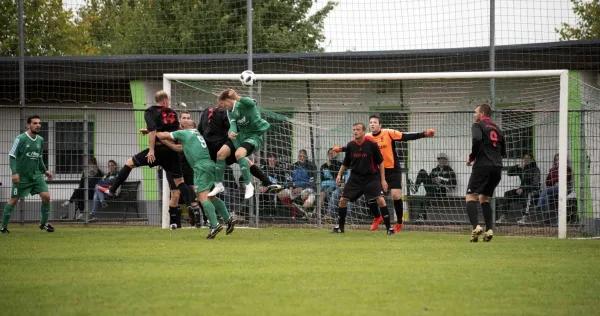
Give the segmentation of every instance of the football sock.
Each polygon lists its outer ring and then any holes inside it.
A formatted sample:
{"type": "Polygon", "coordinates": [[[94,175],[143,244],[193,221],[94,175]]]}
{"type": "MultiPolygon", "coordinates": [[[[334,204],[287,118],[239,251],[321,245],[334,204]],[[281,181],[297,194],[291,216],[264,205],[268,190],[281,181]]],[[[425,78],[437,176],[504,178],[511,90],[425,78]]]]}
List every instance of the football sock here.
{"type": "Polygon", "coordinates": [[[477,206],[478,202],[476,201],[467,201],[466,206],[466,210],[473,229],[477,228],[478,222],[478,213],[477,206]]]}
{"type": "Polygon", "coordinates": [[[115,193],[118,188],[125,182],[129,175],[132,170],[132,168],[126,165],[124,165],[119,172],[116,178],[114,183],[112,184],[109,191],[115,193]]]}
{"type": "Polygon", "coordinates": [[[374,217],[372,218],[377,218],[381,216],[381,213],[379,208],[376,202],[376,200],[372,200],[368,202],[368,206],[372,216],[374,217]]]}
{"type": "Polygon", "coordinates": [[[181,228],[182,210],[182,205],[177,205],[176,208],[176,223],[178,228],[181,228]]]}
{"type": "Polygon", "coordinates": [[[50,210],[50,203],[46,203],[42,202],[41,209],[40,208],[41,216],[40,223],[41,225],[45,225],[48,221],[49,214],[50,210]]]}
{"type": "Polygon", "coordinates": [[[388,209],[387,206],[382,206],[384,207],[380,207],[381,212],[386,229],[389,230],[391,227],[390,214],[388,209]]]}
{"type": "Polygon", "coordinates": [[[210,228],[213,229],[217,226],[218,220],[217,222],[217,217],[215,211],[215,206],[209,201],[207,201],[203,203],[202,204],[204,210],[207,214],[209,219],[210,224],[210,228]]]}
{"type": "MultiPolygon", "coordinates": [[[[230,215],[225,204],[221,199],[217,198],[216,197],[213,201],[212,199],[212,204],[214,208],[219,214],[223,219],[226,222],[228,222],[230,218],[230,215]]],[[[209,215],[209,219],[212,226],[212,220],[209,215]]]]}
{"type": "Polygon", "coordinates": [[[8,222],[9,224],[11,214],[14,208],[14,206],[7,203],[4,208],[4,210],[2,220],[2,228],[7,228],[8,222]]]}
{"type": "Polygon", "coordinates": [[[248,160],[244,157],[237,160],[237,161],[240,167],[240,172],[241,170],[243,180],[246,185],[250,184],[251,180],[250,168],[249,167],[248,160]]]}
{"type": "Polygon", "coordinates": [[[481,206],[484,219],[486,226],[486,231],[490,229],[493,229],[493,225],[494,223],[492,217],[492,211],[491,206],[489,202],[484,202],[486,203],[481,203],[481,206]]]}
{"type": "Polygon", "coordinates": [[[346,220],[347,212],[347,207],[339,207],[338,210],[338,224],[340,229],[343,230],[344,230],[346,220]]]}
{"type": "Polygon", "coordinates": [[[270,180],[259,167],[255,164],[250,167],[250,172],[252,175],[253,176],[260,180],[263,185],[264,186],[268,186],[273,184],[270,180]]]}
{"type": "Polygon", "coordinates": [[[393,200],[393,203],[396,215],[397,220],[397,223],[402,223],[403,221],[403,202],[400,198],[399,200],[393,200]]]}
{"type": "Polygon", "coordinates": [[[216,161],[215,174],[215,182],[220,183],[222,183],[224,179],[224,175],[226,166],[226,161],[224,160],[218,160],[216,161]]]}

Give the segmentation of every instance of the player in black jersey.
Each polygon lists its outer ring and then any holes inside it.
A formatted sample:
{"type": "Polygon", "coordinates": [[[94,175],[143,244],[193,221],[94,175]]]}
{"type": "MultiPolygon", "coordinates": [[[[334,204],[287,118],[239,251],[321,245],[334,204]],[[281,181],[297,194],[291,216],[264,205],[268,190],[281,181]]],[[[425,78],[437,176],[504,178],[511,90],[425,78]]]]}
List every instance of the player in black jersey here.
{"type": "MultiPolygon", "coordinates": [[[[171,191],[171,195],[176,202],[180,195],[187,205],[192,205],[191,193],[188,187],[184,182],[183,175],[179,158],[179,154],[162,143],[156,136],[156,132],[171,132],[179,130],[179,121],[176,112],[170,108],[170,98],[166,91],[159,91],[154,95],[157,105],[146,108],[144,115],[150,137],[149,146],[150,147],[128,159],[124,167],[120,170],[114,183],[105,193],[110,196],[114,196],[121,184],[125,182],[133,168],[144,166],[153,167],[159,165],[168,173],[172,176],[176,189],[171,191]]],[[[181,212],[177,213],[177,203],[170,203],[169,213],[170,213],[171,224],[181,223],[181,212]]]]}
{"type": "Polygon", "coordinates": [[[391,227],[389,214],[384,197],[384,191],[387,191],[388,185],[385,179],[385,168],[383,162],[383,157],[377,143],[370,137],[365,137],[366,129],[364,123],[354,123],[353,128],[354,141],[347,143],[345,157],[343,163],[338,173],[336,180],[337,185],[341,185],[341,178],[348,168],[351,170],[349,179],[345,185],[338,206],[338,225],[333,228],[333,233],[344,233],[344,229],[347,213],[347,201],[354,202],[363,195],[367,201],[375,200],[381,211],[388,235],[393,235],[395,231],[391,227]]]}
{"type": "MultiPolygon", "coordinates": [[[[229,120],[227,116],[227,110],[221,107],[210,107],[203,111],[198,128],[198,130],[205,140],[212,160],[216,162],[217,160],[217,154],[224,145],[228,147],[233,154],[236,149],[233,143],[229,138],[228,134],[230,126],[229,120]]],[[[278,184],[274,184],[264,173],[259,166],[255,164],[247,158],[250,168],[250,173],[261,181],[263,186],[267,187],[268,192],[277,192],[281,190],[282,186],[278,184]]],[[[229,166],[237,162],[235,155],[231,155],[226,158],[226,164],[229,166]]]]}
{"type": "Polygon", "coordinates": [[[478,218],[477,203],[480,202],[486,226],[486,230],[483,240],[485,243],[491,241],[493,234],[493,227],[492,210],[489,201],[489,197],[493,196],[494,191],[501,179],[502,161],[502,157],[506,155],[506,150],[504,134],[502,130],[491,120],[491,107],[487,104],[481,104],[476,108],[474,116],[476,121],[472,126],[472,149],[467,162],[467,166],[472,166],[472,172],[469,180],[466,197],[466,210],[473,228],[471,242],[477,242],[479,235],[483,233],[483,229],[478,225],[478,218]]]}

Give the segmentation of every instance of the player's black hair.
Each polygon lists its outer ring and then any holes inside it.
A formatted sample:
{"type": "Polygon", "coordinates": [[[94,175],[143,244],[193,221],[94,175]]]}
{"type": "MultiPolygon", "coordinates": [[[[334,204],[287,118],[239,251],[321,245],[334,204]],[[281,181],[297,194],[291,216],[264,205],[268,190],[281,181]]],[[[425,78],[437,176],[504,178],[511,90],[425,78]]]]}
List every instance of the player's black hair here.
{"type": "Polygon", "coordinates": [[[188,111],[180,111],[179,117],[181,118],[183,114],[190,114],[190,115],[192,114],[188,111]]]}
{"type": "Polygon", "coordinates": [[[97,165],[97,160],[96,158],[92,156],[93,157],[89,157],[88,162],[90,164],[97,165]]]}
{"type": "Polygon", "coordinates": [[[532,153],[525,153],[523,156],[523,157],[528,156],[533,160],[534,160],[534,157],[532,153]]]}
{"type": "Polygon", "coordinates": [[[306,150],[305,149],[301,149],[300,148],[299,153],[303,153],[304,155],[308,156],[308,154],[306,150]]]}
{"type": "Polygon", "coordinates": [[[274,157],[272,158],[277,158],[277,155],[275,153],[271,152],[270,151],[267,155],[267,158],[274,157]]]}
{"type": "Polygon", "coordinates": [[[354,123],[353,126],[361,125],[359,126],[361,126],[363,131],[366,131],[366,127],[364,123],[358,122],[354,123]]]}
{"type": "Polygon", "coordinates": [[[27,119],[27,124],[31,124],[31,121],[34,119],[38,119],[42,120],[41,119],[38,115],[31,115],[33,116],[29,116],[27,119]]]}
{"type": "Polygon", "coordinates": [[[116,167],[117,165],[116,161],[112,160],[109,160],[108,163],[113,163],[116,167]]]}
{"type": "Polygon", "coordinates": [[[369,117],[369,121],[374,118],[378,120],[379,124],[381,121],[381,120],[379,116],[375,114],[374,114],[369,117]]]}
{"type": "Polygon", "coordinates": [[[486,117],[490,118],[491,116],[491,112],[492,112],[491,108],[489,104],[483,103],[485,104],[481,104],[477,107],[479,108],[479,112],[483,113],[485,116],[486,117]]]}

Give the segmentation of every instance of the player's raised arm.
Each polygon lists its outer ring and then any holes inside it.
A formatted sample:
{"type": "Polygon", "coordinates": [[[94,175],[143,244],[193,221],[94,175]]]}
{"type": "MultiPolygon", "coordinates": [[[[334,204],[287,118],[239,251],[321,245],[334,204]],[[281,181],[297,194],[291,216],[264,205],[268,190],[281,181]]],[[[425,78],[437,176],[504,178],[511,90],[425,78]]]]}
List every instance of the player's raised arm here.
{"type": "Polygon", "coordinates": [[[410,141],[419,139],[427,137],[433,137],[435,133],[436,132],[432,129],[428,129],[428,130],[421,132],[404,132],[404,133],[396,130],[392,130],[389,134],[391,139],[397,141],[410,141]]]}

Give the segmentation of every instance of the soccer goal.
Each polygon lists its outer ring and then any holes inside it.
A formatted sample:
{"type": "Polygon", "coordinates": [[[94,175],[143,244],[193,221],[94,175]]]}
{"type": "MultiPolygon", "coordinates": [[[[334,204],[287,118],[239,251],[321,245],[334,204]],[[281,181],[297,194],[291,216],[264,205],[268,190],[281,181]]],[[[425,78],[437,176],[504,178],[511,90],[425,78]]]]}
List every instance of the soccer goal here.
{"type": "MultiPolygon", "coordinates": [[[[234,165],[226,185],[232,189],[224,198],[231,209],[251,227],[262,225],[289,225],[330,228],[336,216],[336,204],[342,190],[334,184],[336,169],[343,157],[328,150],[334,146],[343,146],[352,139],[352,125],[356,122],[368,123],[370,115],[378,114],[383,128],[394,129],[403,132],[421,132],[429,128],[435,129],[435,137],[396,143],[395,147],[402,169],[405,230],[465,231],[469,228],[464,199],[471,168],[465,165],[471,147],[471,128],[475,106],[490,102],[494,111],[493,118],[504,130],[507,143],[506,169],[492,203],[498,230],[506,234],[567,237],[567,229],[579,230],[596,222],[583,220],[594,217],[593,205],[582,206],[577,199],[572,203],[573,192],[589,193],[585,178],[590,176],[572,170],[570,163],[579,158],[571,156],[570,149],[575,142],[570,138],[569,124],[587,124],[584,120],[575,121],[569,108],[569,75],[567,70],[536,71],[346,74],[255,74],[254,86],[242,86],[239,74],[163,74],[163,89],[171,93],[173,107],[198,112],[192,116],[198,118],[201,111],[216,104],[216,95],[224,89],[231,88],[256,100],[262,116],[271,126],[264,136],[264,145],[252,158],[272,180],[282,184],[287,189],[278,194],[260,193],[260,182],[253,200],[243,200],[234,191],[238,184],[239,173],[234,165]],[[557,171],[558,178],[546,183],[547,176],[551,169],[557,171]],[[573,206],[576,219],[570,219],[573,206]],[[556,155],[567,159],[555,159],[556,155]]],[[[349,207],[348,229],[368,227],[372,219],[364,200],[359,199],[349,207]]],[[[168,204],[163,206],[163,228],[168,227],[168,204]]]]}

